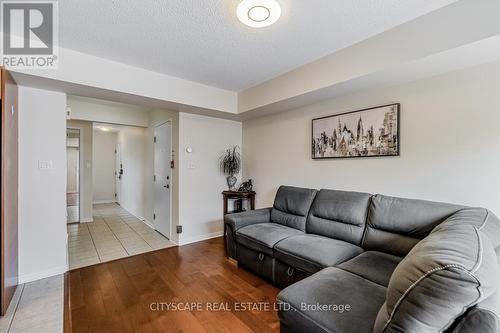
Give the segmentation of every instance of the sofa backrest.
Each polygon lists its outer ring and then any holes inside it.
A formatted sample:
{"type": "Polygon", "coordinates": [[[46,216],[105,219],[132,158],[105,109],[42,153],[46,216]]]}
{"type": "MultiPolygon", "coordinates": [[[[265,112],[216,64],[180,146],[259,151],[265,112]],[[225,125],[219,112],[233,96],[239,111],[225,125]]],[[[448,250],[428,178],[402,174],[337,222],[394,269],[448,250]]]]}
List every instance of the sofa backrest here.
{"type": "Polygon", "coordinates": [[[317,190],[302,188],[287,186],[281,186],[278,190],[271,213],[271,221],[277,223],[303,231],[305,231],[305,227],[306,219],[315,196],[317,192],[317,190]]]}
{"type": "Polygon", "coordinates": [[[371,197],[371,194],[365,193],[331,190],[321,189],[315,197],[306,222],[306,232],[346,241],[356,245],[360,245],[365,227],[366,219],[371,197]]]}
{"type": "Polygon", "coordinates": [[[367,224],[362,243],[362,247],[368,250],[375,250],[392,254],[399,256],[405,256],[415,244],[428,235],[433,228],[464,207],[458,205],[411,199],[397,198],[377,194],[372,197],[367,219],[367,224]]]}
{"type": "MultiPolygon", "coordinates": [[[[392,275],[387,290],[386,299],[378,314],[374,329],[374,333],[402,332],[442,332],[454,326],[459,321],[464,321],[483,319],[481,323],[477,322],[473,323],[478,332],[487,332],[492,320],[476,310],[487,308],[490,302],[493,317],[498,324],[498,316],[495,309],[498,300],[496,296],[500,279],[500,272],[494,247],[490,239],[499,237],[500,235],[491,235],[491,229],[484,224],[485,209],[465,208],[457,212],[433,229],[431,233],[417,244],[399,264],[392,275]],[[474,312],[467,316],[467,312],[475,308],[474,312]]],[[[492,223],[498,222],[492,219],[492,223]]]]}

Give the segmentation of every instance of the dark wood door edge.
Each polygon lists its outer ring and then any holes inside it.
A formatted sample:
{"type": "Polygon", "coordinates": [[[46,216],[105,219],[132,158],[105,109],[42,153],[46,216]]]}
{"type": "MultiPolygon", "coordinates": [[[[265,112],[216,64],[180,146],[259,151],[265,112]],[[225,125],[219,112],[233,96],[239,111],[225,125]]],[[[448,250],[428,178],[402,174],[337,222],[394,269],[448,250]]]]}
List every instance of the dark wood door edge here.
{"type": "Polygon", "coordinates": [[[72,331],[72,327],[70,311],[70,291],[71,289],[69,285],[69,279],[70,273],[66,272],[64,276],[64,329],[63,333],[71,333],[72,331]]]}

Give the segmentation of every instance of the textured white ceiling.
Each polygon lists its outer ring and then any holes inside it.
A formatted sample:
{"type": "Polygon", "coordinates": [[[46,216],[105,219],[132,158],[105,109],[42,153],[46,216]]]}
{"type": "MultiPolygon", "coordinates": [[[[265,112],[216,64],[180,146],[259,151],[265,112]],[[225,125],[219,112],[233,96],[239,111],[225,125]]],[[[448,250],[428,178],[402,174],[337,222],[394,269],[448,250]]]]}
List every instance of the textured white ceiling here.
{"type": "Polygon", "coordinates": [[[422,15],[456,1],[452,0],[278,0],[282,6],[282,17],[277,23],[267,28],[255,29],[247,27],[240,23],[235,16],[236,0],[59,0],[60,20],[60,42],[61,46],[97,56],[194,81],[234,91],[239,91],[250,87],[422,15]]]}

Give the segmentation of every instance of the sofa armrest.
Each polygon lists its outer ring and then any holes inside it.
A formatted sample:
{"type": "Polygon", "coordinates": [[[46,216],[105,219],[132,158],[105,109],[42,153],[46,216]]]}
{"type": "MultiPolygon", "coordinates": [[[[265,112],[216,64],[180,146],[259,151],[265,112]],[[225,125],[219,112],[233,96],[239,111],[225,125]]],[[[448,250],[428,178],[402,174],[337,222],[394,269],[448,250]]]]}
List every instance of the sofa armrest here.
{"type": "Polygon", "coordinates": [[[236,231],[241,228],[249,225],[261,223],[266,223],[270,222],[271,208],[264,208],[240,213],[229,214],[224,217],[225,232],[226,240],[226,252],[227,256],[237,261],[236,244],[236,231]]]}
{"type": "Polygon", "coordinates": [[[260,209],[252,210],[244,212],[225,215],[224,219],[224,223],[230,227],[233,232],[235,232],[239,229],[246,226],[253,224],[270,222],[271,208],[264,208],[260,209]]]}

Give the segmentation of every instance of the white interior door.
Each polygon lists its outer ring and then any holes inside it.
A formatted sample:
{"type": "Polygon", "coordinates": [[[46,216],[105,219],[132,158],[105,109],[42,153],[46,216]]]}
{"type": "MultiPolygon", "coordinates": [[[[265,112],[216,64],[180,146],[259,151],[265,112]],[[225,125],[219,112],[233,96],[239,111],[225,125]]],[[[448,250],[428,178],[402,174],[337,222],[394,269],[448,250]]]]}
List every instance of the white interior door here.
{"type": "Polygon", "coordinates": [[[121,154],[121,149],[120,144],[117,144],[115,150],[115,198],[117,203],[120,204],[121,200],[121,182],[123,174],[123,168],[121,154]]]}
{"type": "Polygon", "coordinates": [[[166,237],[170,239],[170,222],[170,216],[171,176],[171,168],[170,164],[171,160],[171,126],[170,121],[161,125],[155,127],[154,132],[154,209],[153,213],[155,229],[166,237]]]}

